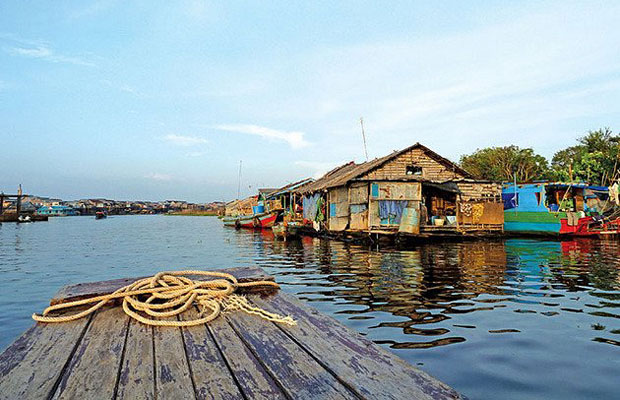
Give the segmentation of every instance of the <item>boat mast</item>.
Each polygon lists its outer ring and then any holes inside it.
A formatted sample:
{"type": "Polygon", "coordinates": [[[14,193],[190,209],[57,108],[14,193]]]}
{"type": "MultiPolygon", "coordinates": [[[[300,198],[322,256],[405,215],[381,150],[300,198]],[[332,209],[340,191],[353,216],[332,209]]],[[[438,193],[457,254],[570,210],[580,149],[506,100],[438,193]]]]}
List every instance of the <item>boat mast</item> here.
{"type": "Polygon", "coordinates": [[[363,118],[361,116],[360,119],[361,129],[363,140],[364,150],[365,152],[366,162],[368,162],[368,157],[366,140],[364,128],[363,122],[363,118]]]}
{"type": "Polygon", "coordinates": [[[241,177],[242,175],[242,160],[240,160],[239,166],[238,183],[237,200],[241,199],[240,198],[241,177]]]}

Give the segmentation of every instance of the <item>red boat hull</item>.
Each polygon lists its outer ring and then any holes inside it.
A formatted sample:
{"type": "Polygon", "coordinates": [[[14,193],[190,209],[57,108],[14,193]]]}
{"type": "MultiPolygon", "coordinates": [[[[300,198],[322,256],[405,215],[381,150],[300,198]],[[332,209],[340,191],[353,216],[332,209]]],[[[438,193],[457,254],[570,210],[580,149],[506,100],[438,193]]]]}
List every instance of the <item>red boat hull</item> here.
{"type": "Polygon", "coordinates": [[[242,228],[257,229],[270,228],[274,225],[277,218],[277,212],[268,213],[263,215],[259,215],[245,218],[239,221],[239,226],[242,228]]]}
{"type": "Polygon", "coordinates": [[[588,236],[609,235],[620,234],[620,221],[616,220],[611,222],[597,224],[592,217],[583,217],[578,220],[577,225],[568,225],[568,219],[561,219],[560,235],[575,236],[588,236]]]}

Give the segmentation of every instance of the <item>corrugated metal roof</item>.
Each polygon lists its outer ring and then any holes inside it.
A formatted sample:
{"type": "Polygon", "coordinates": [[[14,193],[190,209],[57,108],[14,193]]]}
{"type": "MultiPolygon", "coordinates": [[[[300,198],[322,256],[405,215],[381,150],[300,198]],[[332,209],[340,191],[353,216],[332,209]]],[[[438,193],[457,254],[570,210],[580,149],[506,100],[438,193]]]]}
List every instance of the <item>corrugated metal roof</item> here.
{"type": "Polygon", "coordinates": [[[303,185],[314,182],[314,178],[306,178],[301,180],[284,186],[268,194],[267,194],[266,198],[269,199],[291,192],[303,185]]]}

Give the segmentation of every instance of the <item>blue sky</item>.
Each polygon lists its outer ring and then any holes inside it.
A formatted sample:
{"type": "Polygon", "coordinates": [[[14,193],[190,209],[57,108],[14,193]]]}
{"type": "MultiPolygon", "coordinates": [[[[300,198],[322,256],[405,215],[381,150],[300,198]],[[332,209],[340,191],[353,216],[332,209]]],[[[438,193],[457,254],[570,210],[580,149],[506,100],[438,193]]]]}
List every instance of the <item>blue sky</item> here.
{"type": "Polygon", "coordinates": [[[617,132],[620,120],[620,3],[587,1],[479,2],[383,2],[122,1],[68,2],[5,1],[0,3],[0,190],[11,193],[20,182],[28,193],[71,199],[89,197],[158,200],[176,198],[202,202],[236,197],[239,160],[243,160],[242,193],[249,194],[259,187],[279,186],[312,175],[349,160],[364,161],[359,118],[364,118],[371,159],[419,141],[453,160],[480,147],[514,144],[532,148],[548,157],[590,129],[609,126],[617,132]]]}

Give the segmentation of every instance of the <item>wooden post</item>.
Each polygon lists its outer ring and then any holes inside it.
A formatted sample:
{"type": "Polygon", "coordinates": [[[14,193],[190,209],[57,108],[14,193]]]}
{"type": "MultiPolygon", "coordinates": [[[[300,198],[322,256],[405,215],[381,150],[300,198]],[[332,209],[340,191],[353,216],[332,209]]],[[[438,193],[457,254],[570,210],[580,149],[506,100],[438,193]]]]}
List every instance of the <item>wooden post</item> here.
{"type": "Polygon", "coordinates": [[[21,210],[22,191],[22,188],[20,183],[18,190],[16,205],[17,218],[18,217],[19,217],[21,210]]]}

